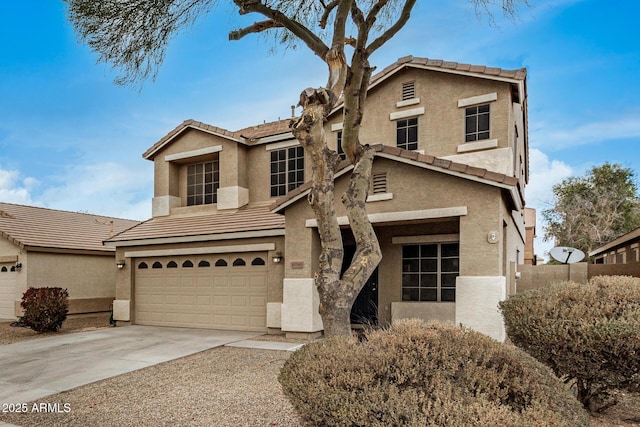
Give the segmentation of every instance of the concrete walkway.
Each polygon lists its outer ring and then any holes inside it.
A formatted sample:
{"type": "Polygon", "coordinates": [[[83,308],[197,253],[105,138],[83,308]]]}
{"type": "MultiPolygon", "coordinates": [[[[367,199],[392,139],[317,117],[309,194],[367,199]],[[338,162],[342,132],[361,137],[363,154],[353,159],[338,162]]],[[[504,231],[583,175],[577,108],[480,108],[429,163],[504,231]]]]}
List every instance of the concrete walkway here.
{"type": "Polygon", "coordinates": [[[266,349],[295,351],[301,344],[254,341],[248,339],[260,335],[259,333],[145,326],[134,325],[124,327],[69,334],[0,346],[0,403],[25,403],[80,386],[111,377],[220,346],[227,345],[266,349]]]}

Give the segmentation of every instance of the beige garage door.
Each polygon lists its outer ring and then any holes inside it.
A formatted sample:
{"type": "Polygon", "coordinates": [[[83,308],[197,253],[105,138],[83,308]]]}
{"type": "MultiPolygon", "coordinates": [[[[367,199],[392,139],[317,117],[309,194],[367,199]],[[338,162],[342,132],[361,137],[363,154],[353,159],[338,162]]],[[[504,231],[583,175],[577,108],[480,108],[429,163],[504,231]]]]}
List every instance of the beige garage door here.
{"type": "Polygon", "coordinates": [[[266,253],[251,253],[249,254],[234,254],[148,258],[135,260],[135,320],[136,324],[250,331],[264,331],[266,327],[267,280],[266,253]]]}
{"type": "Polygon", "coordinates": [[[12,264],[0,264],[0,319],[15,319],[15,308],[14,304],[15,296],[16,271],[11,271],[12,267],[12,264]]]}

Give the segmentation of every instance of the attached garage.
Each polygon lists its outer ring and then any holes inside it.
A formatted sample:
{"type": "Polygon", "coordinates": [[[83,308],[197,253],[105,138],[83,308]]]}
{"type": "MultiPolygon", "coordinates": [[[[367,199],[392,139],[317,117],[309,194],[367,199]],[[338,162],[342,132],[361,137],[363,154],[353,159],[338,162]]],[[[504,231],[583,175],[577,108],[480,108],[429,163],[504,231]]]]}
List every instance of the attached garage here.
{"type": "Polygon", "coordinates": [[[185,256],[136,258],[133,262],[135,271],[134,282],[134,303],[135,323],[145,325],[203,328],[249,331],[265,331],[268,281],[267,252],[251,252],[185,256]]]}

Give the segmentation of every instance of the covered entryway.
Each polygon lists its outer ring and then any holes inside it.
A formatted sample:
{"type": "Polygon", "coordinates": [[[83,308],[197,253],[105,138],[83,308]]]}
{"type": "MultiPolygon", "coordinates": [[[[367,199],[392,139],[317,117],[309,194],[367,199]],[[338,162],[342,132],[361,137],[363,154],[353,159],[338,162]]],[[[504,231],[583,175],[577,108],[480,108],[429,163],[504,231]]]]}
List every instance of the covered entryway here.
{"type": "Polygon", "coordinates": [[[145,325],[169,326],[249,331],[266,331],[266,312],[268,273],[266,264],[267,253],[256,252],[186,256],[141,258],[134,260],[135,276],[134,286],[135,290],[135,323],[145,325]]]}
{"type": "Polygon", "coordinates": [[[7,264],[0,264],[0,319],[15,319],[15,297],[16,275],[15,268],[7,264]]]}

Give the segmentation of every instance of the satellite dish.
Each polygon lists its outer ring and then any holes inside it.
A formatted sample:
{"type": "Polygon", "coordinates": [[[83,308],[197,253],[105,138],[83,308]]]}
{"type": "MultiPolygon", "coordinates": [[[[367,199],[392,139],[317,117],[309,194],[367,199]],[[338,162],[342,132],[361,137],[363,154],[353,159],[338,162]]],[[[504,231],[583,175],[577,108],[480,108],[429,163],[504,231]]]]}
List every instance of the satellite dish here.
{"type": "Polygon", "coordinates": [[[564,264],[570,264],[579,262],[583,260],[585,256],[584,252],[576,248],[559,246],[550,250],[549,254],[556,260],[564,264]]]}

